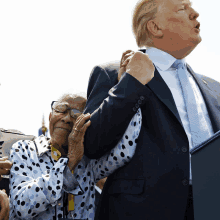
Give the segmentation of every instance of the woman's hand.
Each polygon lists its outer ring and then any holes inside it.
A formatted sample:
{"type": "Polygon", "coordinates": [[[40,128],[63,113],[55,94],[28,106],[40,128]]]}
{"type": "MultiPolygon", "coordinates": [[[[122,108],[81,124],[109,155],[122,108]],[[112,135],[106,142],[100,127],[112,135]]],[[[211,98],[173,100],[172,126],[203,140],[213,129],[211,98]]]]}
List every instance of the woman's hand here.
{"type": "Polygon", "coordinates": [[[91,121],[85,122],[92,116],[88,113],[85,115],[83,114],[78,117],[68,138],[68,156],[69,160],[68,165],[71,171],[74,170],[77,165],[81,160],[83,156],[84,152],[84,146],[83,144],[84,140],[84,136],[87,129],[90,126],[91,122],[91,121]]]}
{"type": "Polygon", "coordinates": [[[129,62],[131,58],[134,53],[134,51],[130,50],[125,51],[122,55],[122,56],[120,64],[120,68],[118,74],[118,81],[119,81],[123,73],[126,72],[126,67],[129,62]]]}
{"type": "Polygon", "coordinates": [[[97,186],[102,190],[103,190],[104,185],[107,179],[107,177],[106,177],[102,179],[97,182],[96,185],[97,186]]]}
{"type": "Polygon", "coordinates": [[[5,190],[3,189],[4,190],[0,190],[0,208],[1,206],[0,215],[0,220],[8,220],[9,218],[9,199],[7,195],[5,190]]]}

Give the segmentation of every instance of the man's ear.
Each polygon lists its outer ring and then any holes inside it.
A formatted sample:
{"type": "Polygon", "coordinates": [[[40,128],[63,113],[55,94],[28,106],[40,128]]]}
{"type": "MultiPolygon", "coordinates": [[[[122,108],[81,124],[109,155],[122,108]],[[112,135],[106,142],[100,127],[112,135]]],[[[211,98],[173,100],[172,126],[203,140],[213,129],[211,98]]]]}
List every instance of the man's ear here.
{"type": "Polygon", "coordinates": [[[147,23],[147,28],[150,33],[155,37],[162,37],[163,35],[162,29],[160,27],[158,23],[154,20],[149,20],[147,23]]]}
{"type": "Polygon", "coordinates": [[[50,111],[49,117],[49,121],[50,121],[52,114],[50,111]]]}

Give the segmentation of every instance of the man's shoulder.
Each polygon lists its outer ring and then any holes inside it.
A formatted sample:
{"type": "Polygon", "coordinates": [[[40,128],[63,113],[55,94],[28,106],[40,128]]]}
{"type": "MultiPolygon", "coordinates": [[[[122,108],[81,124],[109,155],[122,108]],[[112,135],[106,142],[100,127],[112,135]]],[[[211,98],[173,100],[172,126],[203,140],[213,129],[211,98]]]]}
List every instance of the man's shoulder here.
{"type": "Polygon", "coordinates": [[[209,86],[210,88],[215,89],[217,89],[220,93],[220,82],[217,81],[205,75],[200,74],[196,73],[195,74],[196,76],[203,81],[203,83],[209,86]]]}
{"type": "Polygon", "coordinates": [[[211,78],[204,75],[199,74],[195,73],[196,77],[200,79],[206,86],[210,91],[212,91],[213,94],[220,99],[220,82],[217,81],[211,78]]]}
{"type": "Polygon", "coordinates": [[[220,86],[220,83],[217,81],[205,75],[200,74],[196,73],[195,74],[196,76],[202,80],[202,79],[206,80],[205,79],[210,83],[218,83],[220,86]]]}
{"type": "Polygon", "coordinates": [[[105,63],[95,66],[92,71],[90,75],[90,82],[96,81],[100,76],[102,80],[108,80],[112,85],[116,82],[120,65],[120,61],[113,61],[111,62],[105,63]]]}
{"type": "Polygon", "coordinates": [[[110,62],[101,64],[94,67],[93,72],[93,73],[96,72],[103,71],[111,77],[111,76],[115,76],[117,73],[118,75],[118,73],[120,66],[120,61],[112,61],[110,62]]]}
{"type": "Polygon", "coordinates": [[[98,65],[99,67],[106,70],[107,71],[118,71],[120,66],[120,61],[116,61],[118,60],[114,61],[113,61],[105,63],[98,65]]]}

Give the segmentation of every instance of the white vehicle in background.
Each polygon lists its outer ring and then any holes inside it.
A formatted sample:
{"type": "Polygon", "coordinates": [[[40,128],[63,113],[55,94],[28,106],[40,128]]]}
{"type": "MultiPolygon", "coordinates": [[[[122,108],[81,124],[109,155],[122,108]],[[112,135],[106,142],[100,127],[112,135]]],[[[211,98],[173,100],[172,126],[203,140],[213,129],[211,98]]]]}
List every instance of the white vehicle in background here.
{"type": "Polygon", "coordinates": [[[9,158],[10,154],[10,150],[13,144],[19,140],[32,140],[36,137],[35,136],[31,135],[26,135],[21,132],[17,130],[12,129],[8,130],[1,128],[0,129],[0,157],[8,156],[9,158]]]}
{"type": "MultiPolygon", "coordinates": [[[[26,135],[21,132],[17,130],[11,129],[5,130],[7,129],[0,128],[0,158],[5,157],[3,156],[8,156],[8,158],[9,158],[12,145],[16,142],[20,140],[31,140],[35,139],[35,136],[31,135],[26,135]]],[[[9,175],[5,175],[1,176],[3,177],[0,183],[0,189],[5,189],[7,194],[9,195],[9,175]]]]}

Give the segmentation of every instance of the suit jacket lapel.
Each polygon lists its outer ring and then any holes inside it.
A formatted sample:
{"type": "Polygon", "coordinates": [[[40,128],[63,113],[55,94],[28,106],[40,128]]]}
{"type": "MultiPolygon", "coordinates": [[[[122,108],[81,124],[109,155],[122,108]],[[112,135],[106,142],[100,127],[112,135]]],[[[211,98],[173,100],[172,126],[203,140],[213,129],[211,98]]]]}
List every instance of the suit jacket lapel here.
{"type": "Polygon", "coordinates": [[[213,86],[212,86],[211,82],[206,79],[209,79],[204,76],[199,75],[195,73],[189,65],[187,65],[187,68],[190,73],[191,73],[198,85],[203,96],[204,100],[206,104],[209,115],[213,128],[214,132],[216,132],[220,130],[220,101],[218,101],[217,96],[214,91],[212,91],[213,86]]]}
{"type": "Polygon", "coordinates": [[[176,106],[171,92],[167,85],[161,76],[155,66],[154,78],[153,76],[153,78],[146,86],[150,88],[157,97],[167,106],[177,119],[183,127],[181,120],[176,106]]]}

